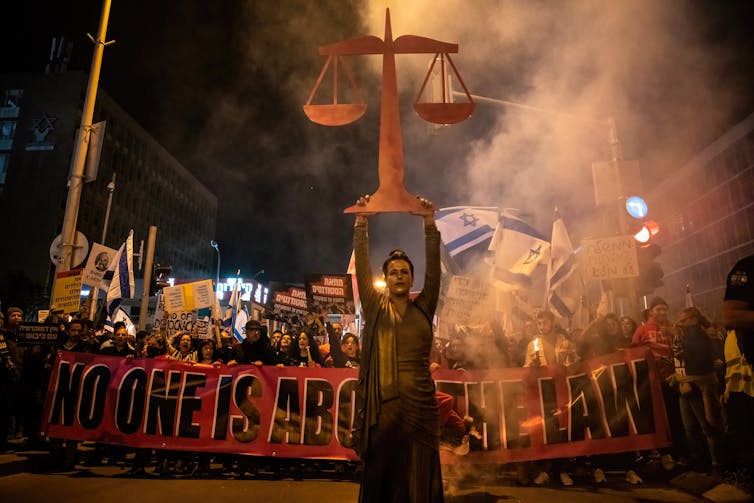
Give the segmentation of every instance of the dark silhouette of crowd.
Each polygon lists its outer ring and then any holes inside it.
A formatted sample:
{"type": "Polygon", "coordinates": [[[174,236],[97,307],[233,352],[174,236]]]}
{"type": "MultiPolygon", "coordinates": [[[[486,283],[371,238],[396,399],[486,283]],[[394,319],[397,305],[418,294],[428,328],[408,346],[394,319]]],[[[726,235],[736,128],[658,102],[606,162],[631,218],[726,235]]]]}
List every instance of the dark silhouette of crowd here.
{"type": "MultiPolygon", "coordinates": [[[[554,479],[564,485],[573,485],[575,467],[588,467],[595,484],[607,481],[606,472],[619,469],[631,485],[641,483],[647,466],[652,463],[667,471],[692,470],[720,477],[735,473],[749,490],[754,449],[754,387],[752,383],[754,279],[754,260],[750,257],[737,264],[728,276],[722,322],[718,324],[692,305],[674,313],[660,296],[651,299],[644,320],[609,312],[596,314],[588,325],[576,328],[544,307],[507,324],[507,333],[499,319],[481,320],[474,324],[445,327],[436,334],[429,368],[463,372],[499,368],[559,365],[569,369],[588,359],[644,345],[651,352],[659,376],[673,445],[665,449],[517,464],[514,468],[520,484],[546,485],[554,479]]],[[[362,362],[359,335],[344,331],[342,324],[314,315],[302,326],[283,325],[269,336],[267,323],[252,319],[246,324],[244,340],[240,342],[219,326],[215,338],[201,339],[189,332],[176,332],[169,338],[160,330],[132,332],[121,322],[105,330],[82,318],[64,319],[53,313],[45,322],[60,327],[61,337],[56,345],[20,345],[15,333],[25,316],[21,308],[9,307],[0,322],[0,449],[49,450],[56,467],[71,470],[82,463],[108,463],[120,465],[130,474],[205,476],[242,475],[301,476],[328,470],[343,476],[356,470],[358,463],[271,459],[240,456],[145,449],[96,444],[84,458],[78,441],[46,438],[40,433],[40,420],[51,369],[58,349],[126,358],[174,359],[202,365],[249,365],[358,368],[362,362]]],[[[458,414],[449,396],[438,393],[443,445],[457,456],[482,448],[476,428],[482,425],[483,413],[471,409],[465,417],[458,414]]]]}

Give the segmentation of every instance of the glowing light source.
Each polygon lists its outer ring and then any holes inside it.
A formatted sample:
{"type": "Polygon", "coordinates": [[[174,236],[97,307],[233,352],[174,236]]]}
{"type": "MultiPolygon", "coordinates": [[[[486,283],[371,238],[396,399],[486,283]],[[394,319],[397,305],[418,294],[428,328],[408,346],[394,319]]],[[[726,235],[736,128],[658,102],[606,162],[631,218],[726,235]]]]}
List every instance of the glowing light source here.
{"type": "Polygon", "coordinates": [[[374,280],[373,285],[379,290],[384,290],[386,286],[386,282],[382,278],[378,278],[374,280]]]}
{"type": "Polygon", "coordinates": [[[643,243],[647,243],[649,240],[651,236],[650,232],[647,228],[646,226],[643,226],[640,231],[635,234],[634,237],[638,242],[643,243]]]}
{"type": "Polygon", "coordinates": [[[646,221],[641,229],[633,236],[637,241],[644,244],[648,242],[654,236],[658,234],[659,230],[659,226],[656,222],[652,221],[646,221]]]}

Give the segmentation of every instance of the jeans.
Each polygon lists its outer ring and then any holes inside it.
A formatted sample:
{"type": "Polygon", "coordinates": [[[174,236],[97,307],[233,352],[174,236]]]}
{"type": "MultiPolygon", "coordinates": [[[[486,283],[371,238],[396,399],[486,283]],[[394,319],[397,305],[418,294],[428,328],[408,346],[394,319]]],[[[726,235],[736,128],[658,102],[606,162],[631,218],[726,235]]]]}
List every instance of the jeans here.
{"type": "Polygon", "coordinates": [[[714,386],[706,383],[692,382],[690,392],[679,394],[679,405],[686,438],[690,453],[696,466],[705,466],[708,458],[711,462],[713,469],[717,469],[723,459],[723,431],[722,408],[714,386]]]}

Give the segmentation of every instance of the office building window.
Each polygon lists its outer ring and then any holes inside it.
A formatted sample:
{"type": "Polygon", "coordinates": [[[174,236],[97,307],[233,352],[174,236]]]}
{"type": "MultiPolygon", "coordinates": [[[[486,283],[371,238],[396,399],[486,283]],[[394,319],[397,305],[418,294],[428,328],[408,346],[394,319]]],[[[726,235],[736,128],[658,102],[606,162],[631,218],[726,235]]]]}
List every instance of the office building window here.
{"type": "Polygon", "coordinates": [[[16,125],[16,121],[1,120],[0,123],[0,139],[8,140],[13,138],[15,133],[16,125]]]}
{"type": "Polygon", "coordinates": [[[0,106],[4,107],[17,108],[21,106],[21,100],[23,96],[23,89],[6,89],[3,93],[3,101],[0,106]]]}
{"type": "Polygon", "coordinates": [[[0,185],[4,185],[5,183],[6,176],[10,155],[9,153],[0,153],[0,185]]]}

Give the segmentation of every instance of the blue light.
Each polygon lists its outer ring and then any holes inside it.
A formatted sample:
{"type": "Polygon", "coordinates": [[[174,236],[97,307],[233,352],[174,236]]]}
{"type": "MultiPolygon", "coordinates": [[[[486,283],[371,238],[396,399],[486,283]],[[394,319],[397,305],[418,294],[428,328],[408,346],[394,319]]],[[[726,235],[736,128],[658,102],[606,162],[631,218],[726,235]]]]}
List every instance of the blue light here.
{"type": "Polygon", "coordinates": [[[626,209],[629,214],[633,217],[639,219],[646,217],[648,209],[645,201],[641,198],[637,196],[631,196],[626,201],[626,209]]]}

